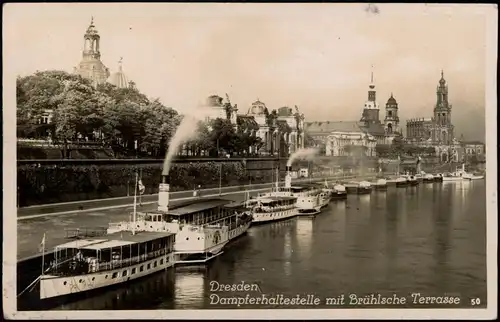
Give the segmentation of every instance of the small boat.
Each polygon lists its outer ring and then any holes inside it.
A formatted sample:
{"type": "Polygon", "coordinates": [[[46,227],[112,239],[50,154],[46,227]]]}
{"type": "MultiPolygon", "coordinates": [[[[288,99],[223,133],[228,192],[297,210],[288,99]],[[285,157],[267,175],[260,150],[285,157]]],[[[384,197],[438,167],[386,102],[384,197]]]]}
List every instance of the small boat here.
{"type": "Polygon", "coordinates": [[[406,177],[402,176],[399,177],[395,179],[396,183],[396,187],[407,187],[409,184],[409,182],[406,177]]]}
{"type": "Polygon", "coordinates": [[[358,185],[358,194],[367,194],[371,193],[372,190],[372,186],[370,182],[366,181],[360,181],[358,185]]]}
{"type": "Polygon", "coordinates": [[[415,174],[414,178],[419,182],[422,182],[424,178],[424,174],[420,173],[421,174],[415,174]]]}
{"type": "Polygon", "coordinates": [[[415,186],[419,185],[419,181],[418,180],[416,177],[417,176],[412,175],[408,175],[407,177],[408,185],[411,186],[415,186]]]}
{"type": "Polygon", "coordinates": [[[389,186],[393,186],[397,185],[398,180],[397,179],[399,178],[395,178],[391,177],[390,178],[386,178],[386,184],[389,186]]]}
{"type": "Polygon", "coordinates": [[[434,181],[437,182],[442,182],[443,180],[443,176],[444,178],[443,174],[439,173],[437,174],[435,174],[434,177],[434,181]]]}
{"type": "Polygon", "coordinates": [[[386,179],[380,178],[381,179],[377,179],[377,180],[373,185],[375,189],[376,190],[383,191],[387,190],[387,181],[386,179]]]}
{"type": "Polygon", "coordinates": [[[338,183],[334,185],[333,190],[334,190],[331,196],[332,200],[336,200],[345,199],[347,198],[347,191],[345,186],[339,183],[338,183]]]}
{"type": "Polygon", "coordinates": [[[462,181],[463,179],[463,173],[458,172],[454,172],[452,173],[445,173],[443,176],[443,182],[456,181],[462,181]]]}
{"type": "Polygon", "coordinates": [[[431,183],[435,182],[435,176],[432,174],[427,174],[423,175],[423,182],[426,183],[431,183]]]}
{"type": "Polygon", "coordinates": [[[478,175],[470,173],[466,173],[462,175],[463,179],[470,180],[479,180],[484,179],[484,176],[482,175],[478,175]]]}

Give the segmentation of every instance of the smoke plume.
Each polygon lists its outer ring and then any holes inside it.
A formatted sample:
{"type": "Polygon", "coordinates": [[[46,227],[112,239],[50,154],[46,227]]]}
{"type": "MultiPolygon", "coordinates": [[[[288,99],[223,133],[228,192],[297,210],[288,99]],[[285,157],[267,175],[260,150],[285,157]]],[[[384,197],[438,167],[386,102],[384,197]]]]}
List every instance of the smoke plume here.
{"type": "Polygon", "coordinates": [[[296,160],[312,160],[314,157],[319,151],[317,148],[302,148],[304,149],[299,149],[290,156],[287,162],[287,167],[292,166],[293,162],[296,160]]]}

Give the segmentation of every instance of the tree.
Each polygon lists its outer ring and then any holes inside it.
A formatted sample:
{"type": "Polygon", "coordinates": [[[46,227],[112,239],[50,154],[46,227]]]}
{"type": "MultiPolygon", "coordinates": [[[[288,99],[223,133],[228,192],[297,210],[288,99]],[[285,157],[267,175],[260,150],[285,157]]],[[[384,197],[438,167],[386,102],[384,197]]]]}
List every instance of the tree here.
{"type": "Polygon", "coordinates": [[[96,89],[90,81],[79,76],[60,71],[45,71],[17,79],[17,100],[18,134],[25,137],[34,137],[38,136],[48,129],[52,131],[54,142],[63,144],[63,155],[67,156],[68,143],[80,137],[104,143],[110,146],[114,146],[129,152],[134,150],[137,142],[139,148],[153,155],[163,155],[170,139],[179,123],[179,117],[176,111],[162,105],[158,99],[151,101],[134,87],[126,88],[119,88],[107,83],[98,85],[96,89]],[[53,112],[52,125],[40,124],[40,118],[49,111],[53,112]]]}
{"type": "Polygon", "coordinates": [[[378,157],[386,157],[390,156],[391,150],[391,145],[385,144],[377,144],[375,148],[375,151],[378,157]]]}

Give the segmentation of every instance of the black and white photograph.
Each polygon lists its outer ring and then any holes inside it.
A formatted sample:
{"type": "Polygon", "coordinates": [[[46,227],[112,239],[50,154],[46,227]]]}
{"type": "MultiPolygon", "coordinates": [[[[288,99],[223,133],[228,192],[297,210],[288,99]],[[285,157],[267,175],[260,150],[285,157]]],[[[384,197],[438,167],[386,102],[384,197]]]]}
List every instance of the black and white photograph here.
{"type": "Polygon", "coordinates": [[[497,72],[498,6],[489,4],[289,3],[49,3],[6,3],[3,10],[3,301],[5,319],[351,319],[495,319],[497,315],[497,72]]]}

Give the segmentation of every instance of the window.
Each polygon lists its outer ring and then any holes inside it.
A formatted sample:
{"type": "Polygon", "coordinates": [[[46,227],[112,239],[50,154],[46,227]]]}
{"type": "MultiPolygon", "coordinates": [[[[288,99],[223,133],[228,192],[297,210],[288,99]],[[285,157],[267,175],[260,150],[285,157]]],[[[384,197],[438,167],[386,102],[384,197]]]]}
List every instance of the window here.
{"type": "Polygon", "coordinates": [[[147,265],[147,266],[148,271],[151,267],[151,265],[149,262],[147,265]]]}
{"type": "Polygon", "coordinates": [[[163,259],[160,260],[160,265],[164,264],[163,263],[163,259]]]}
{"type": "Polygon", "coordinates": [[[122,275],[123,277],[127,276],[127,270],[123,271],[122,275]]]}
{"type": "Polygon", "coordinates": [[[136,272],[136,268],[133,268],[131,274],[135,274],[136,272]]]}
{"type": "Polygon", "coordinates": [[[143,272],[144,270],[144,265],[140,266],[140,272],[143,272]]]}
{"type": "Polygon", "coordinates": [[[156,269],[157,265],[157,261],[154,262],[154,266],[156,269]]]}

